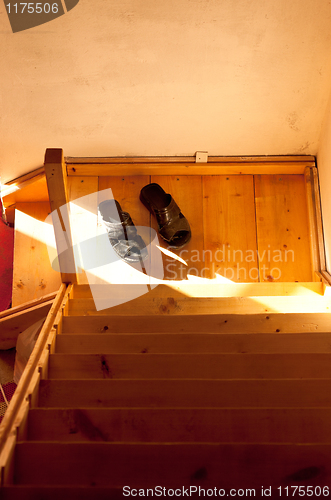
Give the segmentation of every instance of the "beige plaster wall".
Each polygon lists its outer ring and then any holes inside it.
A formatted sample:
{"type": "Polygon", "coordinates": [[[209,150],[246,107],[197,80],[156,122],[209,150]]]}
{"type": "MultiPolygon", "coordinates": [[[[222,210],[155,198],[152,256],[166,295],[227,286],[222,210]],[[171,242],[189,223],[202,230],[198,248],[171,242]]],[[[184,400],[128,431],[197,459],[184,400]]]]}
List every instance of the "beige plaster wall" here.
{"type": "Polygon", "coordinates": [[[331,3],[327,0],[178,0],[80,0],[79,5],[53,22],[12,35],[3,2],[0,6],[0,173],[3,182],[40,166],[46,147],[62,147],[69,156],[150,155],[191,155],[198,149],[216,155],[315,154],[331,86],[331,3]]]}
{"type": "Polygon", "coordinates": [[[325,243],[327,266],[328,271],[331,272],[331,197],[330,193],[331,179],[331,99],[330,99],[323,123],[321,137],[317,155],[317,164],[319,173],[320,189],[322,210],[323,224],[325,243]]]}

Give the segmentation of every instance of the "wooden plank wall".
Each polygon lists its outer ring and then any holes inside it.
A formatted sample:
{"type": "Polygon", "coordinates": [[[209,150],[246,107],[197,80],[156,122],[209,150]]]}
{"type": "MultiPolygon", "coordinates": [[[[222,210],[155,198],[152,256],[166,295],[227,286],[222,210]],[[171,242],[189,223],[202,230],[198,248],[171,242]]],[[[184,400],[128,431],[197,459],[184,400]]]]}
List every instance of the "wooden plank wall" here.
{"type": "MultiPolygon", "coordinates": [[[[68,196],[69,200],[74,202],[77,198],[83,197],[98,191],[98,177],[68,177],[68,196]]],[[[83,209],[78,205],[80,204],[70,203],[71,221],[71,226],[73,245],[76,245],[81,238],[82,234],[86,225],[86,216],[85,209],[83,209]]],[[[78,284],[87,284],[88,280],[86,276],[85,270],[78,267],[76,270],[77,272],[77,278],[78,284]]],[[[95,207],[90,207],[93,215],[95,207]]],[[[88,209],[88,205],[84,208],[88,209]]]]}
{"type": "Polygon", "coordinates": [[[47,246],[45,242],[45,229],[44,222],[50,211],[50,206],[48,201],[43,202],[22,202],[16,203],[14,257],[12,307],[20,305],[32,300],[40,298],[52,292],[58,291],[61,283],[61,277],[59,273],[52,268],[48,253],[47,246]]]}
{"type": "Polygon", "coordinates": [[[309,233],[308,208],[306,202],[305,181],[303,175],[255,175],[255,191],[257,226],[257,238],[259,250],[259,257],[260,277],[261,281],[312,281],[311,268],[311,257],[309,233]]]}
{"type": "MultiPolygon", "coordinates": [[[[310,245],[308,212],[304,174],[248,175],[157,175],[81,177],[76,175],[68,177],[69,194],[70,200],[96,191],[97,184],[99,191],[110,188],[124,211],[128,211],[136,225],[157,228],[156,219],[152,217],[139,200],[139,194],[142,187],[150,182],[158,182],[165,191],[171,193],[190,223],[192,231],[192,241],[182,249],[176,251],[160,239],[160,246],[172,252],[163,255],[164,279],[177,280],[186,279],[188,275],[211,279],[220,275],[234,282],[244,282],[271,281],[276,282],[313,281],[313,269],[310,245]]],[[[80,274],[79,283],[87,283],[86,277],[80,274]]]]}
{"type": "Polygon", "coordinates": [[[204,246],[207,260],[206,265],[209,269],[208,277],[213,279],[216,273],[236,282],[253,282],[258,281],[258,271],[256,229],[254,195],[253,175],[234,175],[232,176],[203,176],[203,184],[204,246]]]}

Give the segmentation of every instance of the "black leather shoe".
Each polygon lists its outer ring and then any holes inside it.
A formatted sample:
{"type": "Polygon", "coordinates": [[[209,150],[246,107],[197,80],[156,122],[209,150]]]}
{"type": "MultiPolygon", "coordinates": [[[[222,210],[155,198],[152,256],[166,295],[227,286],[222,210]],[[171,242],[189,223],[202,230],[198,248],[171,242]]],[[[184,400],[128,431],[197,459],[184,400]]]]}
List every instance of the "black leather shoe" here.
{"type": "Polygon", "coordinates": [[[137,234],[137,230],[129,214],[129,213],[122,211],[120,204],[114,199],[104,201],[99,204],[98,209],[101,219],[107,230],[109,239],[113,248],[120,258],[129,263],[138,262],[141,260],[146,260],[148,254],[146,246],[142,238],[137,234]]]}
{"type": "Polygon", "coordinates": [[[156,183],[151,183],[142,188],[140,195],[140,200],[156,218],[158,226],[158,231],[161,237],[174,248],[178,249],[181,248],[189,242],[191,238],[191,232],[190,225],[171,195],[166,193],[161,186],[156,183]]]}

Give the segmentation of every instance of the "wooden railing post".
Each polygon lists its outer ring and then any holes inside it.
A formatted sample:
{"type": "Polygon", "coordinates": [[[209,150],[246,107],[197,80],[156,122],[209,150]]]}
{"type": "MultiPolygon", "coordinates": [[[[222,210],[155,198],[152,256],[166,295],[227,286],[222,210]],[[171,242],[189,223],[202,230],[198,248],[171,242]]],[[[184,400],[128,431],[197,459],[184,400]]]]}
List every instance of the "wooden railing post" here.
{"type": "Polygon", "coordinates": [[[46,149],[44,165],[49,195],[50,205],[52,213],[59,264],[62,282],[67,283],[77,283],[76,267],[72,245],[72,238],[70,224],[67,190],[67,177],[65,161],[62,149],[46,149]]]}

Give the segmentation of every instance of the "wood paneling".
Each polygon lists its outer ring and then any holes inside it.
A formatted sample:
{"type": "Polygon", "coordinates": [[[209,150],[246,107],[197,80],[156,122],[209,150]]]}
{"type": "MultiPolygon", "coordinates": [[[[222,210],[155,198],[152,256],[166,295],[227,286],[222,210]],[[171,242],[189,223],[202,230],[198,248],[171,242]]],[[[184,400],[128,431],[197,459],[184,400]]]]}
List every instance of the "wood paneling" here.
{"type": "MultiPolygon", "coordinates": [[[[122,176],[115,177],[99,177],[99,203],[107,198],[102,191],[110,188],[114,199],[119,202],[122,210],[129,213],[137,229],[138,234],[141,236],[145,244],[149,246],[151,237],[150,224],[150,215],[139,199],[140,190],[151,181],[149,176],[122,176]]],[[[132,263],[128,263],[118,258],[118,261],[112,263],[103,275],[101,280],[94,282],[96,283],[104,281],[108,283],[148,283],[149,279],[146,275],[151,274],[151,251],[149,247],[147,259],[142,262],[132,263]]],[[[149,288],[146,287],[146,294],[149,288]]],[[[102,225],[102,221],[98,223],[102,225]]]]}
{"type": "Polygon", "coordinates": [[[257,175],[255,179],[256,211],[260,275],[260,281],[313,281],[310,248],[308,213],[305,188],[305,179],[303,175],[257,175]]]}
{"type": "Polygon", "coordinates": [[[54,239],[52,226],[44,222],[50,211],[50,207],[49,202],[23,202],[16,205],[15,224],[14,259],[12,305],[14,307],[44,296],[59,289],[61,282],[61,277],[60,273],[52,268],[47,248],[47,242],[54,246],[55,242],[54,239]]]}
{"type": "MultiPolygon", "coordinates": [[[[110,188],[112,189],[114,199],[120,203],[122,210],[129,213],[135,225],[140,226],[150,226],[150,215],[148,211],[140,201],[139,198],[140,192],[143,187],[150,182],[150,178],[148,175],[142,176],[123,176],[105,177],[99,177],[99,191],[110,188]]],[[[101,197],[99,202],[104,200],[101,197]]]]}
{"type": "MultiPolygon", "coordinates": [[[[97,231],[96,225],[97,221],[97,194],[89,199],[85,198],[84,204],[80,201],[74,202],[78,199],[97,192],[98,190],[98,177],[68,177],[68,196],[70,203],[70,212],[73,246],[84,240],[91,237],[91,233],[96,239],[97,231]]],[[[88,280],[86,276],[85,270],[76,265],[77,275],[77,280],[79,284],[87,284],[88,280]]],[[[76,246],[76,255],[78,249],[76,246]]]]}
{"type": "Polygon", "coordinates": [[[204,219],[203,223],[206,266],[208,270],[208,277],[214,278],[216,273],[235,282],[253,282],[258,280],[257,252],[254,195],[253,176],[203,176],[203,211],[204,219]]]}

